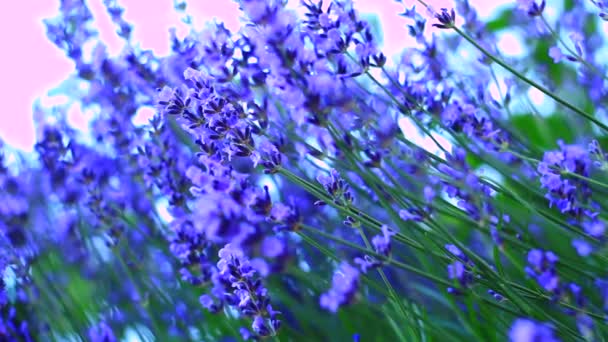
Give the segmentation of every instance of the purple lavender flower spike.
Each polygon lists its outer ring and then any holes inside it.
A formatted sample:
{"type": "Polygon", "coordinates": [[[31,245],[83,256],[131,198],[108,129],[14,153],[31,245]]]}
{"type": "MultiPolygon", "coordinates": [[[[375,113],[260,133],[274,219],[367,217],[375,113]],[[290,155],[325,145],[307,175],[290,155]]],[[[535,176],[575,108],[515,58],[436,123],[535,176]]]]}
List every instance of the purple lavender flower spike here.
{"type": "Polygon", "coordinates": [[[350,304],[353,301],[359,286],[359,271],[348,263],[346,262],[342,262],[332,277],[332,285],[329,291],[321,295],[319,302],[322,308],[326,309],[334,313],[338,311],[339,307],[350,304]]]}
{"type": "Polygon", "coordinates": [[[554,46],[549,49],[549,56],[552,58],[554,63],[559,63],[564,57],[564,55],[561,50],[558,46],[554,46]]]}
{"type": "MultiPolygon", "coordinates": [[[[230,305],[236,307],[244,316],[253,318],[252,326],[253,334],[256,338],[269,336],[275,334],[280,325],[280,321],[277,316],[281,313],[272,308],[268,294],[268,290],[263,286],[260,280],[256,278],[257,273],[245,255],[242,249],[234,245],[227,244],[219,252],[220,261],[217,264],[220,279],[224,284],[229,284],[223,296],[225,301],[230,305]]],[[[201,302],[209,307],[214,308],[212,303],[207,297],[201,298],[201,302]]]]}
{"type": "Polygon", "coordinates": [[[584,257],[590,255],[593,251],[593,247],[590,243],[583,239],[573,239],[572,241],[572,245],[575,249],[579,255],[584,257]]]}

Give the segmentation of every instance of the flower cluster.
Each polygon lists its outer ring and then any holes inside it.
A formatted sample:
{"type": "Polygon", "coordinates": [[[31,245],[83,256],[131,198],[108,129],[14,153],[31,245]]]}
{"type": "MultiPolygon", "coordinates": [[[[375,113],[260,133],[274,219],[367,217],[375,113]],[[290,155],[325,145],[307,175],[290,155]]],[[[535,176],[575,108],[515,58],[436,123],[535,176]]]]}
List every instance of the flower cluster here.
{"type": "Polygon", "coordinates": [[[594,0],[595,9],[570,0],[555,24],[545,1],[517,1],[495,20],[486,23],[467,0],[436,12],[425,1],[402,12],[412,44],[394,57],[383,53],[378,23],[358,11],[353,0],[318,1],[236,0],[242,25],[234,30],[217,21],[197,30],[185,1],[173,1],[189,30],[185,35],[171,29],[171,54],[163,57],[139,47],[120,1],[104,0],[103,4],[125,45],[120,54],[110,55],[94,27],[93,14],[83,0],[62,0],[58,17],[45,20],[48,38],[73,61],[76,71],[56,92],[68,100],[51,108],[35,103],[37,139],[32,157],[24,158],[1,145],[0,159],[0,339],[9,341],[67,339],[114,341],[128,338],[134,332],[161,340],[222,340],[228,337],[249,340],[438,340],[495,340],[507,337],[513,341],[601,340],[607,332],[608,292],[605,269],[607,162],[605,133],[607,84],[600,47],[606,42],[594,20],[606,19],[604,2],[594,0]],[[516,30],[525,52],[501,51],[504,30],[516,30]],[[93,114],[86,134],[71,126],[74,107],[93,114]],[[538,93],[557,106],[539,107],[538,93]]]}
{"type": "Polygon", "coordinates": [[[587,150],[577,145],[566,145],[560,142],[560,150],[547,152],[544,154],[542,162],[538,166],[538,171],[541,175],[541,185],[549,191],[545,196],[549,201],[549,206],[555,206],[563,213],[567,213],[577,218],[583,215],[590,216],[595,216],[585,209],[585,205],[589,203],[590,195],[590,189],[588,183],[583,179],[568,179],[564,175],[573,174],[585,177],[590,177],[591,160],[587,150]]]}
{"type": "MultiPolygon", "coordinates": [[[[229,244],[219,251],[220,260],[217,265],[219,272],[219,277],[218,281],[226,284],[228,292],[224,293],[223,300],[228,304],[237,307],[241,311],[243,315],[254,318],[251,327],[251,332],[246,330],[240,330],[244,338],[248,337],[255,338],[266,337],[270,335],[275,335],[281,323],[278,317],[279,312],[273,309],[268,296],[268,291],[256,277],[256,272],[247,259],[243,255],[242,251],[229,244]]],[[[206,307],[212,310],[215,310],[215,305],[209,296],[205,295],[201,299],[201,303],[206,307]]]]}
{"type": "MultiPolygon", "coordinates": [[[[595,239],[604,240],[605,224],[599,216],[601,206],[592,199],[592,190],[588,180],[594,167],[593,154],[597,158],[602,158],[602,152],[592,144],[588,150],[578,145],[569,145],[559,142],[560,150],[547,152],[538,166],[538,170],[542,187],[548,190],[545,198],[549,200],[549,206],[554,206],[561,212],[570,216],[573,221],[579,225],[588,237],[595,239]]],[[[572,244],[580,255],[586,256],[590,254],[594,248],[586,239],[577,238],[572,241],[572,244]]]]}

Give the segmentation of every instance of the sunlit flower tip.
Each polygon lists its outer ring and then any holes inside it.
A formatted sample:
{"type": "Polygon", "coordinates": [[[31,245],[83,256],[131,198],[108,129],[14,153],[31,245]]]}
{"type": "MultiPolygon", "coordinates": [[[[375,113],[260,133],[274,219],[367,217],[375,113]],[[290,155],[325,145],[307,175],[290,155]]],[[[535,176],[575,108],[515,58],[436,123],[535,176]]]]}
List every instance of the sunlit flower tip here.
{"type": "Polygon", "coordinates": [[[552,58],[554,63],[559,63],[564,57],[564,55],[561,50],[558,46],[554,46],[549,49],[549,56],[552,58]]]}
{"type": "Polygon", "coordinates": [[[572,245],[575,249],[576,251],[579,255],[584,257],[589,255],[593,252],[593,248],[591,244],[586,241],[582,239],[575,239],[573,240],[572,241],[572,245]]]}
{"type": "Polygon", "coordinates": [[[546,342],[557,342],[561,341],[554,335],[553,327],[547,324],[527,319],[517,319],[512,325],[509,332],[509,338],[511,342],[535,342],[539,341],[546,342]]]}

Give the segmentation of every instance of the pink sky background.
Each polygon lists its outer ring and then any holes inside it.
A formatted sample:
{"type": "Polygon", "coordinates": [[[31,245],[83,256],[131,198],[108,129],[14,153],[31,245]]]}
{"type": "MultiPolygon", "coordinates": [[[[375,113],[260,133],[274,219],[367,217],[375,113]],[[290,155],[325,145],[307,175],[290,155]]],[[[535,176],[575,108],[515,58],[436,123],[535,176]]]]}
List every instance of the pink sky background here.
{"type": "MultiPolygon", "coordinates": [[[[42,19],[55,16],[59,7],[59,0],[23,0],[21,1],[1,1],[0,6],[0,46],[4,47],[0,59],[0,74],[2,78],[0,85],[0,102],[2,106],[0,113],[0,139],[12,146],[25,151],[31,150],[34,142],[34,127],[32,117],[32,103],[37,98],[43,97],[47,91],[56,86],[73,71],[73,63],[45,37],[42,19]]],[[[172,8],[172,0],[119,0],[126,9],[125,18],[134,25],[134,38],[141,43],[142,48],[152,49],[164,55],[168,50],[168,27],[179,25],[179,18],[172,8]]],[[[404,20],[396,15],[404,8],[392,0],[355,0],[358,9],[363,13],[376,13],[380,18],[384,35],[384,45],[388,47],[403,46],[402,40],[407,36],[404,20]]],[[[238,14],[236,2],[229,0],[189,0],[189,7],[198,27],[213,17],[225,22],[230,29],[238,26],[238,14]]],[[[114,32],[114,27],[104,9],[101,0],[87,0],[93,12],[102,39],[109,47],[111,52],[118,52],[123,44],[114,32]]],[[[479,9],[482,16],[487,16],[499,5],[516,1],[501,1],[471,0],[472,4],[479,9]]],[[[426,0],[436,8],[451,7],[453,0],[426,0]]],[[[415,2],[406,0],[404,1],[409,7],[415,2]]]]}

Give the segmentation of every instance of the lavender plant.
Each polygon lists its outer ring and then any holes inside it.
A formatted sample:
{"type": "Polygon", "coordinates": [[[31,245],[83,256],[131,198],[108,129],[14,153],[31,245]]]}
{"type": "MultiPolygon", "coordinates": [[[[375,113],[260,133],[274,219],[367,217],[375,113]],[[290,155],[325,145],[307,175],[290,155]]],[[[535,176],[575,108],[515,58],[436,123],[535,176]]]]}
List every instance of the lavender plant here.
{"type": "Polygon", "coordinates": [[[568,0],[557,2],[517,1],[486,23],[466,0],[457,0],[452,8],[437,11],[423,1],[402,3],[403,36],[416,42],[394,58],[383,54],[377,28],[360,14],[350,0],[288,2],[280,0],[238,0],[242,26],[234,33],[218,22],[196,31],[185,1],[175,1],[175,7],[191,30],[184,38],[172,35],[170,55],[161,57],[140,48],[117,0],[103,2],[125,46],[119,56],[110,56],[92,24],[92,15],[85,0],[61,0],[58,17],[45,19],[47,37],[74,62],[75,71],[58,91],[95,115],[86,134],[70,126],[66,106],[34,107],[38,137],[33,155],[18,159],[6,145],[0,145],[0,272],[0,340],[9,341],[82,340],[86,341],[151,340],[231,341],[236,340],[309,341],[604,341],[608,336],[608,252],[606,241],[608,117],[603,23],[608,5],[601,1],[568,0]],[[500,49],[499,36],[505,32],[520,35],[527,49],[517,58],[500,49]],[[146,108],[155,112],[146,125],[136,124],[135,115],[146,108]],[[552,105],[540,107],[532,97],[540,94],[552,105]],[[559,14],[556,19],[546,14],[550,8],[559,14]]]}

